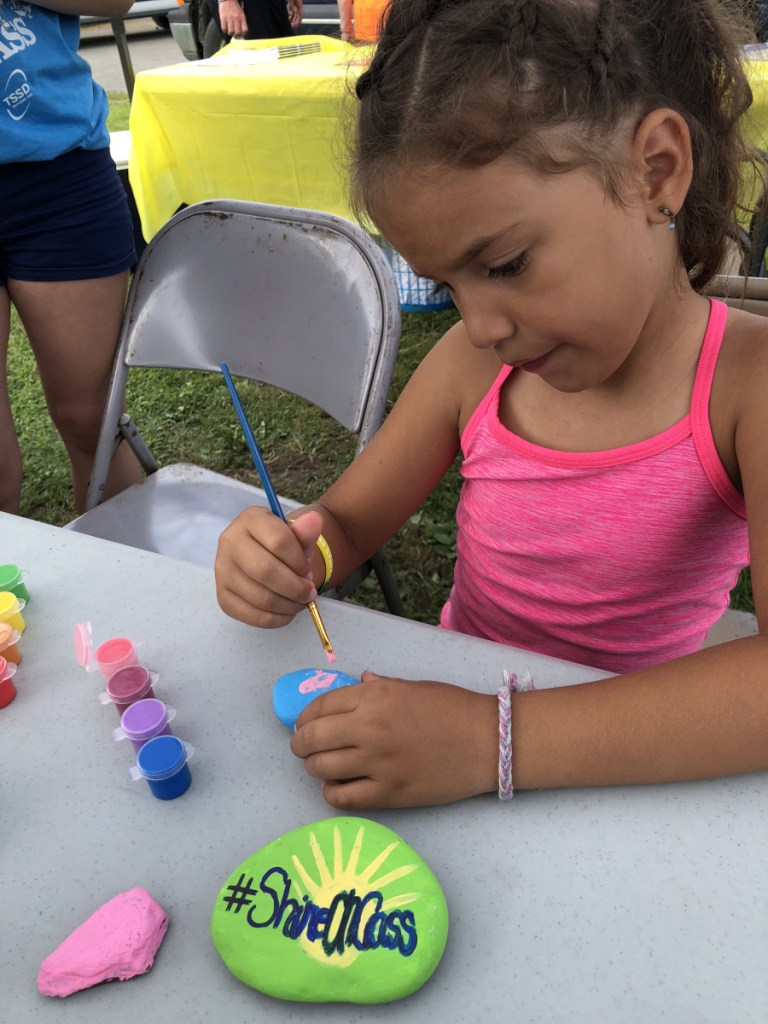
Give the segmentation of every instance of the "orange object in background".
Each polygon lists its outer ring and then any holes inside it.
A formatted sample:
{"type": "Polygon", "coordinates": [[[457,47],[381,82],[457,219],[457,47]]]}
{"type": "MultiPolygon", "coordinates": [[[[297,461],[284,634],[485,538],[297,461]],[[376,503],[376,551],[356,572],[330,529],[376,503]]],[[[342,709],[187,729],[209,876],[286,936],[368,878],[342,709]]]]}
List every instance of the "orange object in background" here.
{"type": "Polygon", "coordinates": [[[381,19],[388,4],[389,0],[353,0],[354,39],[358,42],[374,42],[378,40],[381,19]]]}

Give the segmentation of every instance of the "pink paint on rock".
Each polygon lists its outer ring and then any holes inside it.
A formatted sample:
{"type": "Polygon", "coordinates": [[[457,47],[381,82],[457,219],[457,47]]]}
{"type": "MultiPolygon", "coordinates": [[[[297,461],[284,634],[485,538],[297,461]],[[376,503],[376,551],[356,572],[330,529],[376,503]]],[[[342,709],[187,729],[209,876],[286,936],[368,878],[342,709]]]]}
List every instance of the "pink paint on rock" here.
{"type": "Polygon", "coordinates": [[[146,973],[152,965],[169,923],[167,915],[147,890],[137,887],[120,894],[101,906],[43,961],[38,977],[38,988],[42,995],[64,997],[108,980],[124,980],[146,973]]]}
{"type": "Polygon", "coordinates": [[[315,675],[309,677],[300,683],[298,690],[302,695],[319,690],[327,689],[338,677],[338,673],[332,672],[328,672],[318,669],[315,675]]]}

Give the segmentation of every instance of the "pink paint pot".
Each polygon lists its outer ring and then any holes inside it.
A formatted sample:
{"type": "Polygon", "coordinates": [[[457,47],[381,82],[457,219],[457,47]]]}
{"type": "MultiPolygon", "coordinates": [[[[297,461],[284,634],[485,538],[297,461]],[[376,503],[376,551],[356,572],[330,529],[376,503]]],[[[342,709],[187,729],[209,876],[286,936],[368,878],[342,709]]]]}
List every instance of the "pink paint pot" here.
{"type": "Polygon", "coordinates": [[[0,708],[7,706],[15,699],[17,692],[12,678],[16,671],[17,667],[15,663],[9,663],[4,657],[0,656],[0,708]]]}
{"type": "Polygon", "coordinates": [[[145,743],[157,736],[164,735],[172,735],[170,724],[176,713],[174,708],[155,698],[144,698],[132,704],[121,714],[121,726],[114,729],[112,735],[115,740],[129,739],[135,751],[139,751],[145,743]]]}
{"type": "Polygon", "coordinates": [[[124,668],[139,664],[135,648],[136,644],[124,637],[116,637],[105,641],[94,649],[91,622],[84,622],[75,625],[73,639],[76,659],[88,672],[100,670],[105,681],[109,681],[116,672],[124,668]]]}
{"type": "Polygon", "coordinates": [[[26,625],[21,613],[26,605],[26,601],[17,597],[17,595],[11,591],[0,591],[0,622],[8,623],[11,627],[20,633],[24,632],[26,625]]]}
{"type": "Polygon", "coordinates": [[[159,675],[139,665],[133,665],[119,669],[107,682],[106,692],[100,694],[99,701],[103,704],[114,703],[121,716],[131,705],[144,699],[154,699],[153,685],[158,681],[159,675]]]}
{"type": "Polygon", "coordinates": [[[18,665],[22,657],[17,644],[21,634],[18,630],[14,630],[9,623],[4,622],[0,624],[0,653],[6,660],[18,665]]]}

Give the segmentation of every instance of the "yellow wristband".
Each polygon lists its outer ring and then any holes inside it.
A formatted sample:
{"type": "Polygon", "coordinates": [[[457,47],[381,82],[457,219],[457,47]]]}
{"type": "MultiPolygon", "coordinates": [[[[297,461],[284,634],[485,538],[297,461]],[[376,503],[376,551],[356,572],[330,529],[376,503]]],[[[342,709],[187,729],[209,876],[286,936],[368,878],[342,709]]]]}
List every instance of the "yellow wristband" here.
{"type": "Polygon", "coordinates": [[[316,541],[316,545],[322,556],[325,568],[325,573],[323,582],[318,588],[318,594],[322,594],[327,588],[330,582],[333,571],[333,558],[331,550],[327,542],[321,534],[316,541]]]}

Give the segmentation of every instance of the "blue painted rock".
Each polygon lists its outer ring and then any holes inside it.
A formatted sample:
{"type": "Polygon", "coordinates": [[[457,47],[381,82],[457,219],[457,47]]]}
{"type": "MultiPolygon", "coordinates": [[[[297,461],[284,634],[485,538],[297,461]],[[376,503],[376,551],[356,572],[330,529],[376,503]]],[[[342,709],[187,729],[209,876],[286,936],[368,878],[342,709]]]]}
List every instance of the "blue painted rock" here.
{"type": "Polygon", "coordinates": [[[404,997],[418,989],[432,975],[442,956],[447,938],[448,914],[444,893],[431,870],[409,844],[389,829],[368,819],[335,817],[296,829],[259,850],[234,870],[219,893],[212,913],[211,932],[215,947],[231,972],[247,985],[278,999],[308,1002],[384,1003],[404,997]]]}
{"type": "Polygon", "coordinates": [[[311,668],[290,672],[280,677],[276,682],[273,693],[273,705],[276,716],[289,728],[293,729],[296,721],[301,712],[312,700],[326,692],[359,683],[359,680],[342,672],[311,668]]]}

